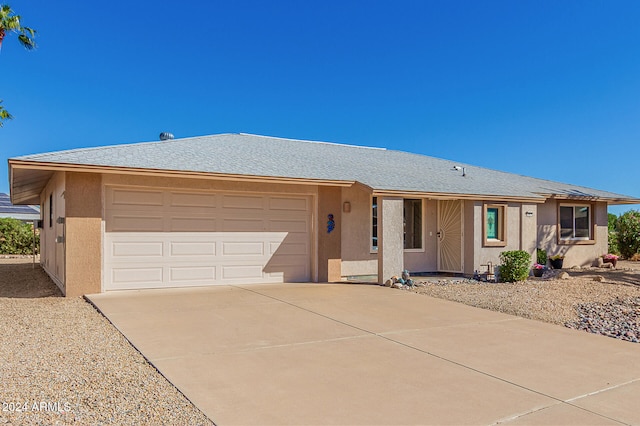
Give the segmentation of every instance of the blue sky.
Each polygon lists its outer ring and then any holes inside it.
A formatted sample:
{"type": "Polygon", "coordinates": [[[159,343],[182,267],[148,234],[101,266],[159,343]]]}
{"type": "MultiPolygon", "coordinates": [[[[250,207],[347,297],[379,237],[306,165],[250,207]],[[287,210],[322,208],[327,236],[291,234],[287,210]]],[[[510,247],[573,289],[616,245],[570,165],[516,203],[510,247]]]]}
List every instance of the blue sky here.
{"type": "MultiPolygon", "coordinates": [[[[236,132],[372,146],[409,151],[484,167],[612,191],[640,198],[640,1],[319,1],[128,1],[92,2],[35,0],[8,2],[23,18],[23,23],[38,30],[38,50],[27,53],[12,36],[4,41],[0,55],[0,98],[15,118],[0,129],[1,175],[7,177],[6,157],[83,147],[157,140],[160,131],[169,131],[180,137],[236,132]]],[[[8,192],[8,179],[1,178],[0,192],[8,192]]],[[[609,208],[616,214],[639,205],[609,208]]]]}

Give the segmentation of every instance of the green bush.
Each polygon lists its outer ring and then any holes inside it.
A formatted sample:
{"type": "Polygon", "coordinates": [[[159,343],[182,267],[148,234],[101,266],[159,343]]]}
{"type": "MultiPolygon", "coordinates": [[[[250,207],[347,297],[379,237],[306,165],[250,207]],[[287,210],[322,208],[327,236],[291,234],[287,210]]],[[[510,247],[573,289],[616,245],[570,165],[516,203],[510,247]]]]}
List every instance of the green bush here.
{"type": "Polygon", "coordinates": [[[635,254],[640,252],[640,211],[634,210],[630,210],[620,216],[617,221],[617,237],[618,247],[622,256],[628,259],[632,257],[635,254]]]}
{"type": "Polygon", "coordinates": [[[507,251],[499,253],[501,262],[500,269],[500,278],[502,282],[513,282],[526,280],[529,274],[531,263],[531,257],[528,252],[521,250],[517,250],[513,251],[507,251]]]}
{"type": "MultiPolygon", "coordinates": [[[[0,218],[0,254],[30,254],[34,251],[32,247],[33,241],[33,227],[32,225],[13,218],[0,218]]],[[[39,252],[39,236],[36,236],[36,252],[39,252]]]]}
{"type": "Polygon", "coordinates": [[[536,263],[546,266],[547,262],[547,254],[546,250],[538,248],[536,251],[536,263]]]}

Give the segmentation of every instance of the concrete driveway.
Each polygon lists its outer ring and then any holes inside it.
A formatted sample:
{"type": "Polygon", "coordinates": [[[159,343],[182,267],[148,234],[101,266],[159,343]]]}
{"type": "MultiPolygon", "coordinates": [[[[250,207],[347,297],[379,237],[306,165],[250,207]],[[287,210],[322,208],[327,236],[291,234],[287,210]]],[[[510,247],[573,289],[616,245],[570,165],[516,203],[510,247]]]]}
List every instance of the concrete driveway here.
{"type": "Polygon", "coordinates": [[[370,285],[282,284],[115,292],[88,297],[147,358],[167,378],[218,425],[249,424],[571,424],[579,425],[640,424],[640,345],[392,289],[370,285]]]}

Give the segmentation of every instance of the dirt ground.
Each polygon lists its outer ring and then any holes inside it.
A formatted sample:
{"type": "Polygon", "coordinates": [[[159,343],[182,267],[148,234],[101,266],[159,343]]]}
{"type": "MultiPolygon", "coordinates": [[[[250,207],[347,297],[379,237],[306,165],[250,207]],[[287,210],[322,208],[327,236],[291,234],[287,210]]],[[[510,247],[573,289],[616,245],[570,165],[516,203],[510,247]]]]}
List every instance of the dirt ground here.
{"type": "Polygon", "coordinates": [[[39,258],[37,257],[34,265],[32,256],[22,256],[20,257],[0,257],[0,298],[31,298],[54,297],[62,297],[62,292],[49,277],[39,264],[39,258]]]}

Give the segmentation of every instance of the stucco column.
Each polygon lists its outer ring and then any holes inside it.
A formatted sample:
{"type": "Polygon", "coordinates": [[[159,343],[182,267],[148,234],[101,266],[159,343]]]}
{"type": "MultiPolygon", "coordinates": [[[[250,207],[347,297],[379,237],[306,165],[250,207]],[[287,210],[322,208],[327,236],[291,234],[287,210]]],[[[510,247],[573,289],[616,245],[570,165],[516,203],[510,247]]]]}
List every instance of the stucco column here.
{"type": "Polygon", "coordinates": [[[394,275],[400,276],[404,267],[403,220],[403,199],[393,197],[378,197],[378,280],[381,285],[394,275]]]}

